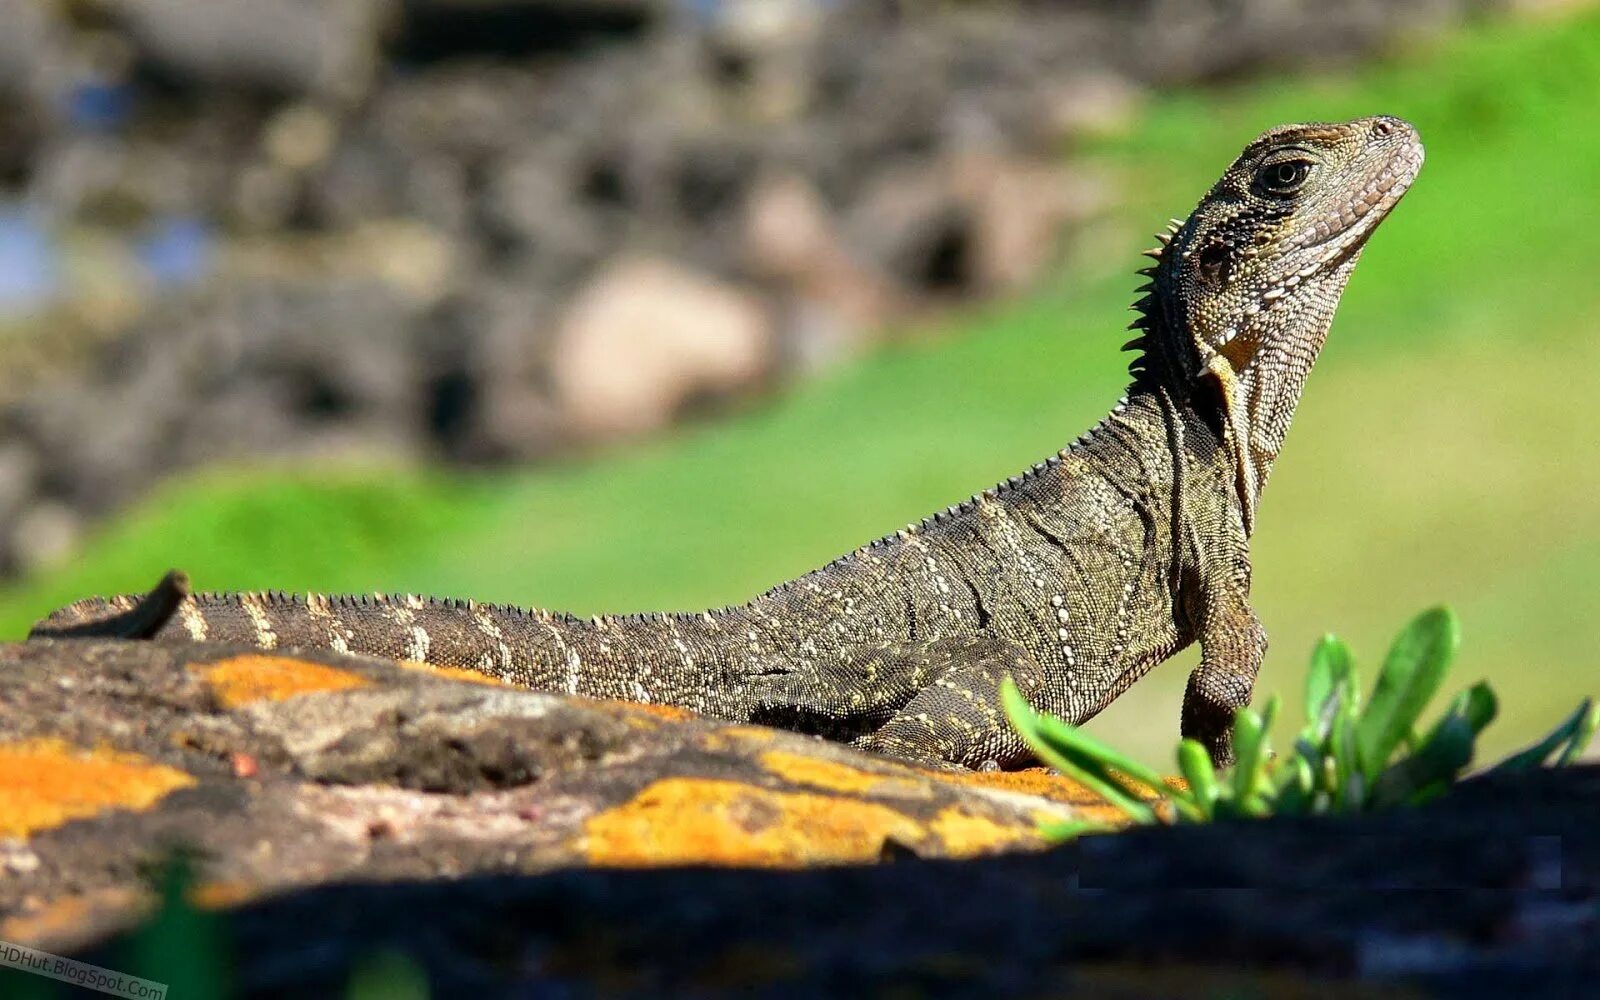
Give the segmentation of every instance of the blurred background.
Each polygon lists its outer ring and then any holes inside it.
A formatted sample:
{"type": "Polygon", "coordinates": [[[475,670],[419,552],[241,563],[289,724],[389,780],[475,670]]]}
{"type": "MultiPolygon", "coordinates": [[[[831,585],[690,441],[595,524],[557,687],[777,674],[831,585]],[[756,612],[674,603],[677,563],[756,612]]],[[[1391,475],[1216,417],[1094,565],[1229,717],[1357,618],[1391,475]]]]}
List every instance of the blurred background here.
{"type": "MultiPolygon", "coordinates": [[[[1591,626],[1600,583],[1600,280],[1600,15],[1589,4],[1498,0],[946,0],[0,0],[0,636],[17,638],[49,608],[89,594],[145,589],[170,565],[187,569],[201,588],[423,592],[592,612],[701,607],[735,602],[997,481],[1064,445],[1105,412],[1126,383],[1122,344],[1141,249],[1169,216],[1183,216],[1247,139],[1277,122],[1394,113],[1417,123],[1429,150],[1423,177],[1367,250],[1264,501],[1256,543],[1256,601],[1274,642],[1261,688],[1297,701],[1307,651],[1325,630],[1346,635],[1373,671],[1393,630],[1427,604],[1451,602],[1465,621],[1457,683],[1493,678],[1506,719],[1487,734],[1490,752],[1531,737],[1600,685],[1591,626]]],[[[1161,764],[1174,739],[1188,655],[1132,689],[1093,728],[1161,764]]]]}

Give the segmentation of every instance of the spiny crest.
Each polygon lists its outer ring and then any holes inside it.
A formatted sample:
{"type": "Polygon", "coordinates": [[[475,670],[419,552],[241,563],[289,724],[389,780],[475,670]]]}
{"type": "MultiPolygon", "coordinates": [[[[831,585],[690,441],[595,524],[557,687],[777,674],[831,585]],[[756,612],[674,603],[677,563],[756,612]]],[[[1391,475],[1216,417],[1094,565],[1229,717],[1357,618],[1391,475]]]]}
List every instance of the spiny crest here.
{"type": "Polygon", "coordinates": [[[1136,352],[1136,356],[1129,362],[1129,373],[1136,379],[1146,376],[1150,370],[1149,354],[1153,345],[1149,339],[1154,326],[1155,290],[1154,280],[1167,249],[1183,225],[1183,220],[1173,219],[1168,222],[1166,229],[1155,234],[1158,245],[1140,252],[1155,262],[1137,270],[1136,274],[1149,279],[1135,290],[1142,296],[1130,307],[1138,314],[1127,329],[1138,331],[1138,335],[1123,345],[1122,350],[1136,352]]]}

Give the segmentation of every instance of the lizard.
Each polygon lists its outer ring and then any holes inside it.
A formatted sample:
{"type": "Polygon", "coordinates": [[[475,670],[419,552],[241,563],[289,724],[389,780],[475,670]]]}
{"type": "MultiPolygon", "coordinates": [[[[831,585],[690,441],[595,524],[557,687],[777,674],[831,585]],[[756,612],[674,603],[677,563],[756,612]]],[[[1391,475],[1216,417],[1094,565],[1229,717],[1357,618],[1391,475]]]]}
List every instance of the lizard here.
{"type": "Polygon", "coordinates": [[[780,726],[847,742],[869,751],[945,767],[1012,768],[1033,760],[999,708],[998,686],[1009,675],[1032,706],[1076,724],[1091,718],[1154,666],[1198,640],[1202,652],[1185,688],[1179,727],[1222,765],[1230,763],[1232,717],[1248,701],[1266,648],[1266,632],[1251,606],[1249,545],[1262,492],[1347,283],[1371,234],[1408,190],[1424,160],[1420,138],[1409,122],[1380,115],[1339,123],[1289,124],[1270,129],[1248,144],[1189,215],[1158,236],[1136,304],[1127,391],[1105,418],[1062,450],[1008,480],[738,605],[708,611],[588,617],[469,601],[381,595],[189,594],[185,577],[172,573],[146,597],[93,598],[58,610],[36,625],[29,638],[120,635],[170,641],[222,641],[264,648],[315,647],[467,668],[535,689],[678,706],[712,717],[780,726]]]}

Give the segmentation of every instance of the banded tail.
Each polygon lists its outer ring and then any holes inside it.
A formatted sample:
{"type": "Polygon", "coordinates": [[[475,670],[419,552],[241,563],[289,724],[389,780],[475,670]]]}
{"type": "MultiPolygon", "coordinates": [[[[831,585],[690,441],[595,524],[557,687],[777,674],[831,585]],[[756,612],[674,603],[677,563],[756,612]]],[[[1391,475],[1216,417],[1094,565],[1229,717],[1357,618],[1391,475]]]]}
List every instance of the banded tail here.
{"type": "Polygon", "coordinates": [[[707,615],[633,615],[581,619],[569,614],[463,600],[435,599],[406,595],[341,595],[262,593],[191,593],[187,575],[173,570],[146,595],[86,599],[57,610],[32,628],[29,639],[151,639],[249,646],[264,650],[300,648],[322,649],[473,670],[533,689],[639,701],[663,701],[711,714],[734,712],[736,692],[726,678],[718,625],[707,615]]]}

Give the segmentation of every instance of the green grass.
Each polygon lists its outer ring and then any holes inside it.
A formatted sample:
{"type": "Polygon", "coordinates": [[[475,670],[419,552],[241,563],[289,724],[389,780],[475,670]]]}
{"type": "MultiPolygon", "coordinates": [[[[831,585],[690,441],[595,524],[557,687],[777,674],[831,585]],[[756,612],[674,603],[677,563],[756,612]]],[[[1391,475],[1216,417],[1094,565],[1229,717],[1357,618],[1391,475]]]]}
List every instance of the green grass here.
{"type": "MultiPolygon", "coordinates": [[[[1600,596],[1600,391],[1600,280],[1600,143],[1592,96],[1600,91],[1600,15],[1487,27],[1344,74],[1259,81],[1235,90],[1159,98],[1134,136],[1092,151],[1099,167],[1122,180],[1127,208],[1047,293],[973,313],[737,418],[580,463],[471,478],[382,469],[216,471],[171,484],[102,532],[75,563],[0,594],[0,634],[15,636],[47,608],[89,593],[148,587],[168,565],[187,568],[201,587],[424,591],[588,611],[704,606],[737,600],[993,482],[1057,448],[1093,422],[1123,389],[1125,357],[1117,354],[1139,248],[1167,216],[1184,214],[1245,139],[1276,121],[1389,113],[1412,119],[1428,145],[1428,163],[1412,193],[1367,249],[1264,502],[1257,542],[1256,599],[1274,641],[1263,685],[1287,690],[1315,636],[1334,628],[1360,648],[1377,648],[1386,626],[1411,608],[1449,600],[1465,622],[1462,673],[1495,679],[1511,712],[1485,741],[1490,752],[1523,740],[1593,683],[1595,656],[1588,611],[1600,596]]],[[[1185,667],[1169,665],[1135,688],[1093,726],[1133,752],[1160,761],[1171,744],[1185,667]]]]}

